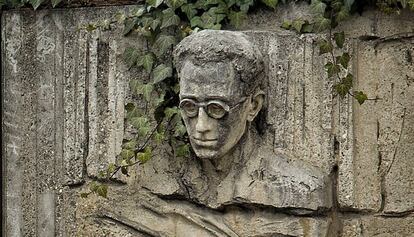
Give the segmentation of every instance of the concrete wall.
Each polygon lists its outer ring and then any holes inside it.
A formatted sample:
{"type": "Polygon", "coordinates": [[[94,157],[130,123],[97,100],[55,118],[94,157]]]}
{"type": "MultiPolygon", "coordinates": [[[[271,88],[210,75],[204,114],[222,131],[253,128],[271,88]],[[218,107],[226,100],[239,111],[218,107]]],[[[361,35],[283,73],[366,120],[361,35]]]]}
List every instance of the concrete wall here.
{"type": "MultiPolygon", "coordinates": [[[[106,18],[128,7],[107,7],[82,9],[33,11],[27,10],[2,12],[2,57],[3,141],[2,145],[5,188],[3,215],[7,219],[3,230],[7,236],[141,236],[132,222],[141,212],[134,212],[134,193],[142,187],[151,187],[154,192],[174,193],[174,183],[167,172],[156,172],[170,165],[168,159],[158,156],[132,174],[125,184],[112,183],[108,201],[95,197],[80,199],[79,193],[88,189],[87,184],[107,162],[113,162],[120,149],[124,131],[124,103],[129,100],[128,79],[146,76],[139,72],[128,72],[120,56],[127,45],[143,45],[137,37],[123,38],[119,27],[111,31],[89,33],[78,29],[83,24],[106,18]],[[109,208],[121,216],[102,215],[102,206],[109,208]]],[[[350,98],[342,100],[328,92],[333,82],[326,78],[323,66],[327,59],[319,55],[315,41],[324,35],[298,35],[281,30],[276,26],[298,8],[304,18],[308,15],[307,6],[289,6],[275,12],[258,12],[250,18],[245,28],[266,57],[268,77],[267,145],[296,159],[312,163],[334,177],[334,207],[323,214],[314,213],[304,218],[291,213],[276,218],[287,225],[277,227],[281,236],[323,236],[338,232],[343,236],[414,236],[414,220],[414,13],[404,12],[398,16],[390,16],[370,10],[361,16],[354,16],[342,27],[352,36],[346,45],[352,53],[352,71],[356,78],[355,88],[363,90],[371,97],[380,97],[378,101],[367,101],[361,106],[350,98]]]]}

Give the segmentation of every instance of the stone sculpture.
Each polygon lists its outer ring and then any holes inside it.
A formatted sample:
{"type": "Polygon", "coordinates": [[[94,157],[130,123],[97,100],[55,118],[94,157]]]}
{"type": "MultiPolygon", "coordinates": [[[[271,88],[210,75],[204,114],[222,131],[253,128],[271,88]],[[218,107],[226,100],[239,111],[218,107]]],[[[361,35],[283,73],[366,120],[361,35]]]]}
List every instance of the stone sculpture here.
{"type": "Polygon", "coordinates": [[[191,181],[187,183],[194,192],[194,196],[200,203],[213,208],[218,208],[228,204],[241,203],[250,203],[278,207],[301,208],[314,210],[329,207],[330,203],[328,187],[322,174],[314,169],[308,168],[303,164],[289,164],[285,158],[281,155],[274,154],[272,150],[262,146],[255,121],[263,106],[265,95],[262,89],[265,85],[265,78],[263,58],[258,48],[251,43],[246,35],[239,32],[206,30],[185,38],[177,47],[175,51],[175,60],[180,79],[180,108],[190,139],[192,147],[197,157],[201,159],[201,168],[207,186],[210,191],[196,190],[201,186],[191,181]]]}
{"type": "MultiPolygon", "coordinates": [[[[301,216],[311,213],[324,213],[331,208],[331,189],[326,175],[307,164],[296,162],[289,162],[283,155],[275,153],[261,141],[262,128],[260,118],[265,102],[265,94],[263,90],[266,80],[263,58],[258,49],[243,32],[205,30],[185,38],[174,50],[176,67],[180,78],[180,109],[196,157],[188,158],[174,169],[175,162],[171,162],[162,169],[153,166],[146,171],[157,170],[156,174],[152,175],[147,172],[138,182],[138,187],[127,200],[112,193],[113,203],[104,204],[101,208],[98,221],[103,224],[103,220],[110,220],[132,229],[145,236],[326,236],[328,229],[327,218],[309,218],[301,216]],[[145,176],[149,176],[149,182],[145,183],[145,176]]],[[[166,162],[167,158],[152,162],[166,162]]],[[[107,227],[113,232],[115,227],[107,227]]]]}

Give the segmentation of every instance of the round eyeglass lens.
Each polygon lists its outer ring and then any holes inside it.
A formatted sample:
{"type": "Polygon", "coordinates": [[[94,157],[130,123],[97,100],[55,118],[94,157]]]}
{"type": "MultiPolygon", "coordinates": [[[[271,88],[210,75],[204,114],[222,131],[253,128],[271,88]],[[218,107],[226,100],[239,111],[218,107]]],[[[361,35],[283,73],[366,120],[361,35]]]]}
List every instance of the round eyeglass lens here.
{"type": "Polygon", "coordinates": [[[188,101],[185,101],[181,102],[180,107],[185,113],[187,116],[192,117],[196,116],[198,113],[198,108],[196,104],[194,102],[190,101],[186,100],[188,101]]]}
{"type": "Polygon", "coordinates": [[[212,102],[214,103],[209,103],[207,106],[207,113],[212,117],[216,119],[218,119],[224,117],[227,111],[224,109],[222,105],[212,102]]]}

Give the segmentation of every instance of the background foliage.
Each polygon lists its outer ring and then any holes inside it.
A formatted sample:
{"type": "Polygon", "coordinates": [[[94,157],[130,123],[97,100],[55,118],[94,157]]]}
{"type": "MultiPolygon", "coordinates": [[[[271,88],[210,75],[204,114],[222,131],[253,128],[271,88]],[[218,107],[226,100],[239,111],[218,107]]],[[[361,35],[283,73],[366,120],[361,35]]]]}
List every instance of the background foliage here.
{"type": "MultiPolygon", "coordinates": [[[[132,139],[124,140],[121,152],[116,163],[109,164],[106,169],[101,171],[97,180],[90,184],[90,191],[81,195],[86,198],[91,192],[106,197],[108,188],[106,184],[118,172],[128,176],[130,166],[143,164],[151,158],[155,149],[167,141],[174,156],[190,156],[190,148],[187,135],[177,107],[179,88],[177,74],[172,64],[172,50],[175,45],[188,35],[203,29],[220,29],[224,26],[230,26],[236,29],[242,27],[247,15],[255,9],[262,8],[273,10],[280,4],[286,4],[287,0],[146,0],[139,3],[135,9],[129,13],[120,12],[111,19],[107,19],[100,22],[92,22],[84,27],[84,30],[91,31],[98,29],[109,30],[116,24],[122,24],[124,28],[123,32],[124,36],[137,35],[146,40],[145,48],[141,46],[126,48],[124,54],[125,63],[131,68],[138,68],[149,77],[143,82],[134,78],[129,83],[134,96],[133,100],[126,105],[126,120],[130,129],[134,135],[132,139]]],[[[314,15],[312,21],[301,19],[283,22],[282,28],[300,33],[327,32],[327,37],[318,42],[320,55],[326,54],[330,59],[325,66],[328,77],[334,81],[332,92],[344,99],[347,95],[354,97],[361,104],[370,99],[364,92],[352,90],[353,76],[348,69],[351,56],[344,48],[347,33],[332,31],[335,27],[352,13],[361,13],[368,7],[376,7],[387,13],[399,13],[401,9],[408,8],[414,11],[414,0],[310,0],[309,3],[314,15]]],[[[52,0],[0,0],[0,5],[3,9],[30,6],[36,9],[40,7],[54,7],[68,4],[72,1],[52,0]]]]}

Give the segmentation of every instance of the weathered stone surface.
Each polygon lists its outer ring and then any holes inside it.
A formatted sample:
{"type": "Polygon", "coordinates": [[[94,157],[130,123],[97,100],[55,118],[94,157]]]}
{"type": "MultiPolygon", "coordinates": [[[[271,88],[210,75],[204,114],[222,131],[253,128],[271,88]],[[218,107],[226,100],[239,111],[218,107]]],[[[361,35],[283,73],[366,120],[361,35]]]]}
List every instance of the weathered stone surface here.
{"type": "MultiPolygon", "coordinates": [[[[121,38],[119,27],[109,32],[93,32],[77,31],[80,25],[107,17],[125,7],[33,11],[27,10],[2,12],[2,60],[3,138],[5,190],[5,236],[274,236],[330,236],[335,232],[342,232],[342,236],[411,236],[413,228],[412,214],[414,209],[414,169],[412,164],[414,136],[413,59],[414,52],[412,12],[402,12],[401,16],[386,16],[374,11],[364,12],[363,16],[354,16],[340,27],[354,38],[347,45],[353,53],[352,70],[355,77],[355,89],[362,90],[371,98],[378,96],[382,100],[366,101],[361,107],[351,98],[341,100],[328,93],[332,85],[323,68],[327,58],[319,56],[315,41],[320,35],[299,36],[279,29],[278,22],[295,10],[295,4],[274,13],[257,11],[244,28],[255,30],[246,32],[263,55],[267,77],[265,112],[266,132],[252,162],[242,169],[232,171],[238,178],[223,180],[221,188],[207,185],[211,170],[199,170],[200,162],[196,159],[173,158],[167,145],[158,151],[151,161],[133,171],[128,179],[123,179],[127,185],[110,184],[109,201],[91,195],[89,199],[80,199],[79,193],[89,190],[85,182],[92,178],[119,153],[124,131],[123,106],[130,97],[127,84],[129,78],[147,78],[145,74],[127,72],[120,56],[126,45],[141,46],[137,38],[121,38]],[[325,185],[337,177],[331,173],[336,163],[338,168],[337,186],[325,185]],[[366,35],[380,37],[369,42],[366,35]],[[339,213],[351,209],[353,214],[339,213]],[[274,22],[268,20],[270,16],[276,16],[274,22]],[[339,209],[334,205],[337,198],[339,209]]],[[[301,4],[298,16],[309,17],[306,4],[301,4]]]]}
{"type": "Polygon", "coordinates": [[[406,236],[408,237],[413,236],[414,222],[414,216],[400,217],[390,217],[370,216],[354,217],[350,217],[344,218],[343,225],[343,229],[340,237],[354,237],[377,236],[381,237],[402,236],[406,236]]]}

